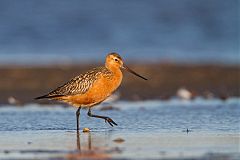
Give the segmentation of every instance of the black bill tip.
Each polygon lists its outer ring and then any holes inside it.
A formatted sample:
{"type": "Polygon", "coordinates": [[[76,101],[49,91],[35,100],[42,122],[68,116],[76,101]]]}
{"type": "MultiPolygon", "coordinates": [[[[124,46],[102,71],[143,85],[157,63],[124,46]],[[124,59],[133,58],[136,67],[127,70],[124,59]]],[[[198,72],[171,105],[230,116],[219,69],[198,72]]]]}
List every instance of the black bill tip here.
{"type": "Polygon", "coordinates": [[[148,79],[140,75],[126,66],[121,67],[127,70],[127,71],[135,75],[136,76],[141,78],[145,80],[149,80],[148,79]]]}

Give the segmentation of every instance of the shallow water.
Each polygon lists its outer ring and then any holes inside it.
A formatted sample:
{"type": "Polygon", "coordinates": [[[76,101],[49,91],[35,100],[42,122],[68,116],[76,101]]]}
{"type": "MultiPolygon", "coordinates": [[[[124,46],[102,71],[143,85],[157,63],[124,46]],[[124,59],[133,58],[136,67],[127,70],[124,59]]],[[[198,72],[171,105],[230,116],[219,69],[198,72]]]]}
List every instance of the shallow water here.
{"type": "Polygon", "coordinates": [[[77,134],[75,130],[75,108],[65,108],[58,105],[50,106],[42,106],[35,104],[30,104],[23,107],[4,106],[0,108],[0,159],[29,158],[37,158],[41,159],[58,158],[68,159],[75,158],[84,158],[91,159],[96,158],[108,159],[106,158],[146,159],[185,158],[208,159],[208,158],[217,159],[220,157],[224,159],[236,159],[240,158],[239,149],[240,135],[239,123],[240,125],[240,99],[231,99],[226,101],[197,99],[193,101],[183,101],[179,100],[161,101],[127,102],[120,101],[113,104],[118,110],[112,110],[102,111],[98,109],[105,105],[94,108],[92,112],[96,114],[109,116],[119,125],[115,127],[111,127],[101,119],[88,118],[86,109],[81,111],[80,129],[87,127],[91,129],[91,133],[83,133],[77,134]],[[112,141],[117,138],[121,138],[123,141],[118,142],[112,141]]]}
{"type": "Polygon", "coordinates": [[[123,56],[135,62],[139,60],[144,62],[149,61],[156,60],[175,62],[191,62],[203,63],[210,62],[228,64],[239,64],[239,29],[238,24],[239,20],[238,15],[239,6],[238,1],[234,0],[210,0],[196,1],[186,0],[182,1],[174,0],[167,1],[157,0],[149,2],[145,0],[117,1],[118,3],[109,0],[75,1],[67,1],[51,0],[51,2],[45,0],[40,1],[17,1],[13,4],[8,1],[0,1],[1,12],[0,16],[1,20],[0,28],[0,64],[29,64],[33,65],[38,64],[58,64],[76,62],[86,62],[86,60],[95,60],[99,61],[100,57],[105,57],[105,54],[112,51],[120,52],[123,56]]]}

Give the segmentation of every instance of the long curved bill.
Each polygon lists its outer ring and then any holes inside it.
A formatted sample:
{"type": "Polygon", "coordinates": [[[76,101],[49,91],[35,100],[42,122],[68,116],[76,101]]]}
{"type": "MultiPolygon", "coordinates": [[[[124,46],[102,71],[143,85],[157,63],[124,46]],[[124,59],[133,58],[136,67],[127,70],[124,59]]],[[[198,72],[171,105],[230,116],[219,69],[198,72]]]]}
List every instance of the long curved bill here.
{"type": "Polygon", "coordinates": [[[135,75],[136,76],[137,76],[145,80],[149,80],[148,79],[140,75],[132,70],[126,66],[124,66],[126,65],[122,66],[122,68],[135,75]]]}

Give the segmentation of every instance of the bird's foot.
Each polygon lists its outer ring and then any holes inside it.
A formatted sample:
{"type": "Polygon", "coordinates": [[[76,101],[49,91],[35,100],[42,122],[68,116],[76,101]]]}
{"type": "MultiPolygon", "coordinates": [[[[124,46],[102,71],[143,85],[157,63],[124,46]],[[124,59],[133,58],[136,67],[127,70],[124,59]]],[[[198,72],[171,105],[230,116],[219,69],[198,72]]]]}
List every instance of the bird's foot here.
{"type": "Polygon", "coordinates": [[[108,122],[113,128],[113,124],[117,126],[117,125],[111,118],[107,117],[105,118],[105,122],[108,122]]]}

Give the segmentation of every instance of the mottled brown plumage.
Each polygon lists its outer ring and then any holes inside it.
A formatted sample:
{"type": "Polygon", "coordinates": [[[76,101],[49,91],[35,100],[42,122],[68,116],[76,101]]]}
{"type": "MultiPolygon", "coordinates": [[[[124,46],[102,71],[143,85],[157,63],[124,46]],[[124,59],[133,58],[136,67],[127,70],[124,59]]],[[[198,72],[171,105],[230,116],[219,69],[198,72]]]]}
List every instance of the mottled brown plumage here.
{"type": "Polygon", "coordinates": [[[115,53],[111,53],[107,55],[105,65],[104,67],[98,67],[91,70],[72,79],[63,85],[43,96],[35,98],[37,99],[41,99],[45,98],[52,99],[68,103],[78,108],[76,113],[77,119],[77,129],[79,129],[78,124],[80,112],[81,107],[89,107],[88,115],[92,117],[101,118],[108,122],[112,126],[117,125],[111,118],[102,116],[95,115],[91,114],[91,107],[102,102],[114,92],[118,88],[121,83],[122,79],[122,75],[121,68],[125,69],[130,72],[146,80],[147,79],[139,75],[127,67],[123,65],[122,59],[119,54],[115,53]]]}
{"type": "Polygon", "coordinates": [[[107,78],[110,79],[112,78],[113,74],[112,72],[105,67],[96,67],[98,68],[94,68],[85,73],[75,77],[63,85],[57,88],[46,95],[45,95],[41,98],[47,98],[58,99],[62,99],[59,97],[68,96],[73,96],[79,94],[83,94],[87,92],[93,85],[96,80],[98,80],[99,76],[102,75],[107,78]]]}

